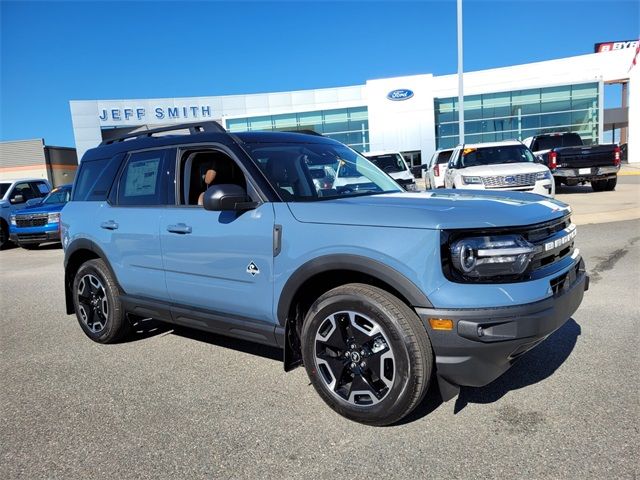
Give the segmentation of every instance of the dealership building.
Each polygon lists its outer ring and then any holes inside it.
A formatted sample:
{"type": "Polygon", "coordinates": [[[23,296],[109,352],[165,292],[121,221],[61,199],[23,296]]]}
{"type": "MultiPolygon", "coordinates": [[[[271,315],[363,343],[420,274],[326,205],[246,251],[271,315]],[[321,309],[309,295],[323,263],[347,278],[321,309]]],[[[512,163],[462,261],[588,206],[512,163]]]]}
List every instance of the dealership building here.
{"type": "MultiPolygon", "coordinates": [[[[360,151],[400,151],[414,166],[438,149],[458,145],[458,75],[417,75],[369,80],[361,85],[272,93],[218,96],[144,99],[71,101],[70,106],[78,157],[104,140],[136,130],[189,122],[216,120],[231,132],[266,130],[314,130],[351,146],[360,151]]],[[[571,131],[579,133],[587,144],[603,142],[607,131],[615,131],[620,143],[628,143],[629,161],[640,161],[640,65],[630,69],[636,48],[623,48],[567,58],[465,73],[464,78],[465,143],[471,143],[524,138],[544,132],[571,131]],[[605,85],[622,84],[617,107],[605,109],[605,85]]]]}

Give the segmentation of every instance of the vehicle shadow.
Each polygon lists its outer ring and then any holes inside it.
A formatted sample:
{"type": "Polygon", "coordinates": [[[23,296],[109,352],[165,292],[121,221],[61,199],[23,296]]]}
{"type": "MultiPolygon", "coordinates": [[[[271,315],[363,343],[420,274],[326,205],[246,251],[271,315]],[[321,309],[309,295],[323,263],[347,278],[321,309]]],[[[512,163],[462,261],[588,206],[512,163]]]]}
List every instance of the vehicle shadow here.
{"type": "Polygon", "coordinates": [[[139,318],[131,315],[129,318],[132,326],[132,330],[131,334],[121,341],[125,343],[140,341],[165,334],[170,334],[197,341],[269,359],[274,360],[282,361],[283,357],[283,353],[281,349],[263,345],[243,340],[189,328],[167,323],[151,318],[139,318]]]}
{"type": "Polygon", "coordinates": [[[469,387],[462,388],[455,404],[454,413],[458,413],[470,403],[486,404],[497,401],[510,391],[519,389],[539,382],[551,376],[566,360],[573,350],[581,333],[581,326],[571,318],[565,324],[539,345],[519,358],[507,372],[488,385],[479,388],[469,387]]]}
{"type": "MultiPolygon", "coordinates": [[[[509,370],[493,382],[483,387],[462,387],[454,405],[454,414],[460,413],[469,403],[487,404],[497,401],[510,391],[519,389],[539,382],[551,376],[566,360],[573,350],[581,333],[581,327],[573,319],[569,319],[565,324],[539,345],[519,358],[509,370]]],[[[430,414],[443,404],[435,375],[431,379],[429,390],[425,398],[412,413],[394,425],[401,425],[413,422],[430,414]]]]}
{"type": "Polygon", "coordinates": [[[248,341],[188,328],[187,327],[173,326],[173,334],[189,339],[210,344],[216,346],[273,360],[283,361],[283,350],[279,348],[260,344],[248,341]]]}
{"type": "Polygon", "coordinates": [[[561,194],[578,194],[593,193],[593,190],[589,183],[585,185],[579,185],[571,186],[563,185],[560,187],[556,187],[556,192],[555,190],[556,195],[561,194]]]}

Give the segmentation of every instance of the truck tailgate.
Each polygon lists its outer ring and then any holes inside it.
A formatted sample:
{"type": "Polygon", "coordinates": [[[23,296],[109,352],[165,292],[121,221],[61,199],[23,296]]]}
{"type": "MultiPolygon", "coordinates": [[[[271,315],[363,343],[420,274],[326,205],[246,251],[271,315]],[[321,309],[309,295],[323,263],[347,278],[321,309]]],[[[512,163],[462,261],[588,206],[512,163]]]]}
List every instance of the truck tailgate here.
{"type": "Polygon", "coordinates": [[[555,149],[557,156],[557,166],[563,168],[579,168],[584,167],[607,166],[614,165],[614,145],[599,145],[601,146],[583,147],[568,147],[555,149]]]}

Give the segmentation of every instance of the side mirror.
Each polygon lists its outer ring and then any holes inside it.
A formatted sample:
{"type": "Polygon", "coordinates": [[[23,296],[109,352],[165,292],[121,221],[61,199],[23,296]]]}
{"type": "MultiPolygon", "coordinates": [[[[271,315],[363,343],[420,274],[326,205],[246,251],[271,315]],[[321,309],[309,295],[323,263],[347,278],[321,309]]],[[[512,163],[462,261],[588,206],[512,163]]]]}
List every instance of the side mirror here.
{"type": "Polygon", "coordinates": [[[26,205],[28,207],[36,206],[37,205],[41,204],[43,199],[41,198],[35,198],[27,200],[26,205]]]}
{"type": "Polygon", "coordinates": [[[253,209],[257,207],[257,202],[252,202],[243,188],[238,185],[232,184],[221,184],[209,187],[204,194],[203,205],[206,210],[215,211],[244,211],[253,209]]]}
{"type": "Polygon", "coordinates": [[[10,203],[15,204],[19,204],[24,202],[24,197],[21,195],[19,194],[10,199],[10,203]]]}

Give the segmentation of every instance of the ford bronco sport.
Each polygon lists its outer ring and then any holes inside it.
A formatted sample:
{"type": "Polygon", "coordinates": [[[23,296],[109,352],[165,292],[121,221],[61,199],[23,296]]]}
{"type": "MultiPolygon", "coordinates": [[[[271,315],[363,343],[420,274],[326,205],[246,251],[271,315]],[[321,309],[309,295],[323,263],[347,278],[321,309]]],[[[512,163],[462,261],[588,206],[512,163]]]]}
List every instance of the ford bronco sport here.
{"type": "Polygon", "coordinates": [[[518,192],[459,191],[406,193],[396,182],[361,155],[337,141],[318,136],[277,132],[228,133],[214,122],[145,131],[106,141],[84,154],[70,200],[61,217],[67,313],[75,313],[83,332],[94,341],[107,344],[121,339],[130,330],[129,317],[146,317],[283,348],[285,371],[303,364],[316,391],[331,408],[348,418],[371,425],[387,425],[404,417],[421,401],[434,378],[445,401],[457,395],[460,385],[482,386],[499,377],[518,358],[559,328],[577,310],[588,284],[584,263],[574,244],[576,231],[567,205],[541,196],[518,192]],[[341,185],[315,181],[309,170],[323,168],[333,171],[345,166],[357,172],[358,182],[341,185]],[[178,127],[187,133],[170,135],[178,127]]]}

